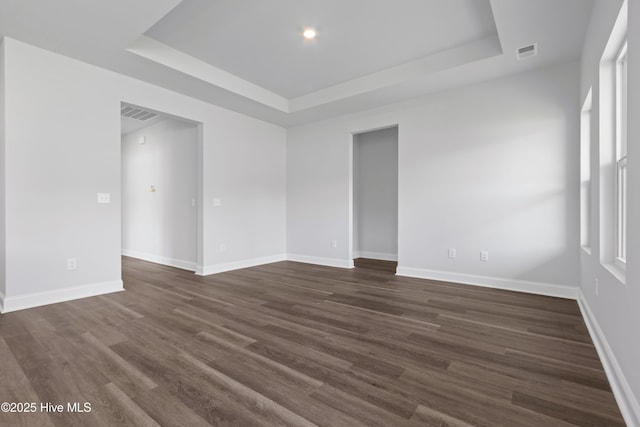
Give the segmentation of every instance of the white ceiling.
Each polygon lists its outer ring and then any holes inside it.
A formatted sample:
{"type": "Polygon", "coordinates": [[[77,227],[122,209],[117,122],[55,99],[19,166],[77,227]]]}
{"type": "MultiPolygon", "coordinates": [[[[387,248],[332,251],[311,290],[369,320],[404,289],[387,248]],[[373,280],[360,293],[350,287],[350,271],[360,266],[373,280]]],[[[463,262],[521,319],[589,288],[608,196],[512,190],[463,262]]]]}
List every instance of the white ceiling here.
{"type": "Polygon", "coordinates": [[[434,53],[462,45],[497,33],[494,22],[489,0],[369,0],[365,1],[323,0],[270,0],[217,1],[205,0],[184,0],[181,4],[145,33],[149,37],[204,61],[289,99],[428,56],[434,53]],[[301,35],[305,27],[313,27],[319,32],[315,41],[305,41],[301,35]]]}
{"type": "Polygon", "coordinates": [[[290,126],[399,102],[449,88],[579,58],[593,0],[325,0],[112,0],[106,2],[87,2],[75,0],[1,0],[0,5],[0,35],[4,35],[156,84],[181,93],[265,120],[286,126],[290,126]],[[539,56],[522,61],[515,60],[515,48],[538,42],[539,56]],[[318,30],[318,38],[311,42],[302,40],[301,32],[308,25],[318,30]]]}

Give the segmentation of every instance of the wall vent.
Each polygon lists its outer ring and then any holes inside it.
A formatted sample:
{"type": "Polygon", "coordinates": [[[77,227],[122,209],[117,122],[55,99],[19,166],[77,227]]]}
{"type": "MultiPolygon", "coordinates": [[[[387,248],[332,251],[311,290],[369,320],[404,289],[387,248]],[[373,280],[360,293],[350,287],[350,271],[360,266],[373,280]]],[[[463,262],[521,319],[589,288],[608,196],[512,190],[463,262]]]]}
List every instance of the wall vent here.
{"type": "Polygon", "coordinates": [[[530,57],[536,56],[538,52],[537,42],[529,45],[521,47],[516,50],[516,56],[518,60],[521,60],[530,57]]]}
{"type": "Polygon", "coordinates": [[[121,116],[143,121],[153,118],[157,116],[157,114],[149,111],[144,110],[140,108],[133,107],[127,106],[121,106],[121,116]]]}

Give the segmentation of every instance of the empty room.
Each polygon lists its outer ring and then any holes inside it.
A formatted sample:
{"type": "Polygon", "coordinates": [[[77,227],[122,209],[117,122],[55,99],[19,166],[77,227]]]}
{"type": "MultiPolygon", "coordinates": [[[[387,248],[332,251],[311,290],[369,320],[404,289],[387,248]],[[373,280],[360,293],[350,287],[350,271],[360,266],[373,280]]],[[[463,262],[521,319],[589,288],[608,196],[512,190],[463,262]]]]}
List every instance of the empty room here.
{"type": "Polygon", "coordinates": [[[2,0],[0,14],[0,427],[71,426],[640,426],[640,171],[640,0],[132,0],[92,1],[2,0]]]}

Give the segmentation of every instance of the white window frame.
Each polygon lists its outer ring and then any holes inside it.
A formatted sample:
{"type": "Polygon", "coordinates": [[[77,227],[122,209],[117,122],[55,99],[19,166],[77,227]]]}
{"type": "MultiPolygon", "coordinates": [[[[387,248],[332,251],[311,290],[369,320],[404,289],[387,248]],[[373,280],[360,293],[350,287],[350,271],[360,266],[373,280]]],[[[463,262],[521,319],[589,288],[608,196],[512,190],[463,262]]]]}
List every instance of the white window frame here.
{"type": "Polygon", "coordinates": [[[581,221],[580,225],[581,231],[581,247],[587,254],[591,254],[591,162],[591,151],[592,139],[591,135],[592,113],[592,88],[590,88],[583,104],[581,112],[581,123],[580,166],[581,186],[580,191],[581,221]]]}
{"type": "Polygon", "coordinates": [[[615,257],[614,261],[617,266],[624,269],[626,265],[627,239],[627,200],[628,196],[627,179],[627,97],[628,90],[627,81],[627,41],[625,40],[617,54],[615,66],[616,70],[615,74],[616,82],[616,157],[615,202],[615,234],[616,238],[615,247],[615,257]]]}
{"type": "Polygon", "coordinates": [[[616,263],[622,267],[626,264],[627,242],[627,163],[627,157],[625,156],[617,162],[617,176],[616,183],[617,189],[616,196],[617,200],[616,231],[617,231],[616,235],[617,239],[616,244],[616,263]]]}
{"type": "Polygon", "coordinates": [[[619,283],[626,285],[627,212],[628,191],[626,179],[627,173],[626,147],[627,123],[626,96],[629,89],[624,87],[624,80],[627,55],[628,15],[628,0],[623,0],[618,14],[600,61],[598,95],[598,152],[599,174],[598,191],[599,253],[600,263],[619,283]]]}

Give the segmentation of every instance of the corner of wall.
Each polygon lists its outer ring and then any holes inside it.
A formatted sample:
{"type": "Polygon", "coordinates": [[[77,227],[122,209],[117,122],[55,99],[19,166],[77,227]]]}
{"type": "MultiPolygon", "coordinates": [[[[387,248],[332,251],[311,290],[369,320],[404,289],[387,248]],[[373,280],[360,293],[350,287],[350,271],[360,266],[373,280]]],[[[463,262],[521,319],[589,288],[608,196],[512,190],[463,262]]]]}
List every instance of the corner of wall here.
{"type": "Polygon", "coordinates": [[[286,260],[291,261],[303,263],[330,267],[350,269],[354,268],[354,264],[353,260],[348,259],[328,258],[295,254],[286,254],[286,260]]]}
{"type": "MultiPolygon", "coordinates": [[[[601,207],[610,207],[615,185],[615,178],[608,173],[602,173],[602,165],[611,161],[614,151],[613,147],[607,147],[615,130],[610,123],[615,102],[611,99],[613,74],[607,79],[607,73],[613,73],[606,64],[615,57],[621,40],[627,37],[629,63],[628,117],[636,117],[639,97],[637,71],[638,62],[631,60],[638,57],[640,43],[632,43],[640,39],[640,16],[634,8],[639,7],[639,2],[630,0],[595,1],[591,20],[586,33],[581,64],[581,77],[582,97],[591,87],[593,98],[592,115],[593,121],[591,139],[591,166],[592,174],[590,215],[591,219],[590,228],[593,252],[589,255],[583,254],[581,266],[581,287],[578,300],[583,317],[602,363],[621,412],[628,426],[640,427],[640,379],[637,362],[640,354],[640,346],[637,339],[633,339],[639,319],[637,304],[640,293],[634,284],[638,282],[638,263],[635,256],[640,229],[636,220],[640,201],[636,193],[632,191],[627,194],[628,223],[626,284],[622,284],[619,277],[604,265],[612,256],[614,213],[601,207]],[[600,294],[596,293],[596,279],[600,294]]],[[[628,140],[636,140],[640,132],[637,121],[630,120],[628,124],[628,140]]],[[[640,176],[629,173],[629,188],[635,188],[640,176]]],[[[634,159],[638,152],[634,144],[629,144],[629,157],[634,159]]]]}
{"type": "Polygon", "coordinates": [[[243,260],[204,266],[198,265],[195,268],[195,274],[197,275],[204,276],[226,272],[241,269],[254,267],[286,260],[286,256],[282,254],[275,255],[250,259],[243,260]]]}
{"type": "Polygon", "coordinates": [[[628,426],[632,427],[636,427],[640,426],[640,403],[637,396],[635,396],[629,384],[605,335],[588,303],[587,299],[581,290],[579,290],[578,299],[578,303],[584,320],[608,378],[614,395],[624,419],[628,426]]]}
{"type": "Polygon", "coordinates": [[[115,292],[124,291],[123,280],[116,280],[114,281],[106,282],[67,288],[21,295],[14,297],[6,297],[0,294],[0,312],[5,313],[27,309],[55,303],[63,302],[106,294],[115,292]]]}

